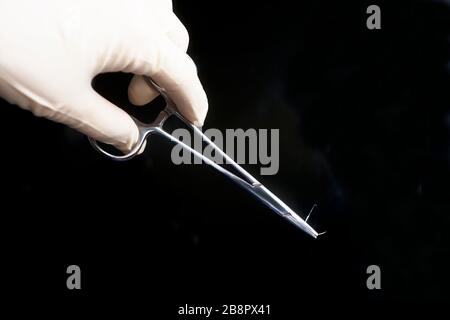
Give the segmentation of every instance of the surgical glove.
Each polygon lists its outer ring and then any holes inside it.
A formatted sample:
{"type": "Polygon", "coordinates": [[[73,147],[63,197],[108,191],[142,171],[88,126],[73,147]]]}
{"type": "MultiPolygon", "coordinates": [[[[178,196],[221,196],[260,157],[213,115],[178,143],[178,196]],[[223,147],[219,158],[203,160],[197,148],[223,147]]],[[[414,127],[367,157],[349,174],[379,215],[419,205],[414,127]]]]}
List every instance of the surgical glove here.
{"type": "Polygon", "coordinates": [[[196,125],[202,125],[207,112],[208,104],[206,95],[198,78],[195,64],[186,53],[189,39],[187,31],[172,11],[172,2],[167,0],[0,0],[0,95],[9,102],[31,111],[35,114],[67,125],[101,142],[113,145],[124,152],[130,150],[137,141],[138,133],[136,125],[128,114],[99,95],[91,86],[92,79],[99,73],[124,71],[135,74],[128,89],[129,100],[136,105],[144,105],[156,97],[157,93],[145,84],[142,75],[148,76],[166,90],[184,116],[196,125]]]}

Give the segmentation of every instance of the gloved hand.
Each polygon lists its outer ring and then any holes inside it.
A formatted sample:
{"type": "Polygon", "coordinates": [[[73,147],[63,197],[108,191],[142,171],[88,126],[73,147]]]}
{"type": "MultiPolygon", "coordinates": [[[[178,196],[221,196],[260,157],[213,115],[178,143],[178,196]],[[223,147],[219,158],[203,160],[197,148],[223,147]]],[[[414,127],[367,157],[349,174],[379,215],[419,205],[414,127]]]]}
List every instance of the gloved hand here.
{"type": "Polygon", "coordinates": [[[122,71],[136,74],[128,89],[129,100],[134,104],[144,105],[156,97],[157,93],[146,85],[141,75],[147,75],[167,91],[185,117],[197,125],[201,125],[206,115],[208,106],[206,95],[198,78],[195,65],[186,53],[189,39],[187,31],[172,11],[172,4],[169,0],[0,0],[0,95],[8,101],[41,116],[67,125],[102,142],[110,144],[125,152],[131,149],[137,139],[138,132],[135,124],[125,112],[102,97],[92,89],[91,81],[98,73],[122,71]]]}

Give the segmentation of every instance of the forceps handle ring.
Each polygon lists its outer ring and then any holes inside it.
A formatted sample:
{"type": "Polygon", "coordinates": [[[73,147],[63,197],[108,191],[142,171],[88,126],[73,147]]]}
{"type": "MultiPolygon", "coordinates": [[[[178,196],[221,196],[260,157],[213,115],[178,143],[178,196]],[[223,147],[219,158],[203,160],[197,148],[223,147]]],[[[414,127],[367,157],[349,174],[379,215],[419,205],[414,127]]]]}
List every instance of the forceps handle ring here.
{"type": "Polygon", "coordinates": [[[144,78],[148,85],[156,89],[160,94],[165,99],[166,105],[165,109],[161,112],[153,123],[149,124],[144,123],[140,121],[132,116],[130,116],[135,123],[138,129],[138,139],[132,149],[127,153],[123,155],[116,155],[105,150],[98,142],[98,141],[90,137],[88,137],[90,143],[93,148],[101,153],[106,156],[114,160],[119,161],[124,161],[129,160],[136,156],[140,151],[144,144],[147,138],[151,133],[158,132],[162,130],[162,126],[167,118],[172,114],[176,113],[174,104],[163,89],[157,85],[154,81],[147,77],[144,78]]]}

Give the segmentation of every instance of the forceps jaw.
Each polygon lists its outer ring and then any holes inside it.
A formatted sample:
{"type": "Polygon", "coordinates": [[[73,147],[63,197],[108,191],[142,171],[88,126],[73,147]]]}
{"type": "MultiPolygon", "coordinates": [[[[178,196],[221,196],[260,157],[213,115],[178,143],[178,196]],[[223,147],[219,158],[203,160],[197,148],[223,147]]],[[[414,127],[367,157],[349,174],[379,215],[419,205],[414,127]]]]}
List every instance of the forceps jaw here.
{"type": "Polygon", "coordinates": [[[305,220],[301,217],[288,206],[268,189],[264,186],[260,184],[247,187],[241,183],[241,186],[245,187],[251,193],[283,218],[287,220],[303,231],[307,234],[316,239],[320,235],[313,227],[308,224],[307,220],[305,220]]]}

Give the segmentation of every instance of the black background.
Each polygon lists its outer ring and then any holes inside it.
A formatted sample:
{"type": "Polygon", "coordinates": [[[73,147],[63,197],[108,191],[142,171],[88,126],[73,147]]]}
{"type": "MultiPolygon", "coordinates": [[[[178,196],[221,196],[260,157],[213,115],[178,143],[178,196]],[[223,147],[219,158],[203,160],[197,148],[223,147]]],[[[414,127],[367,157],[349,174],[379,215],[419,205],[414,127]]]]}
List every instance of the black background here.
{"type": "MultiPolygon", "coordinates": [[[[74,311],[85,305],[105,306],[105,310],[126,309],[165,313],[165,319],[176,315],[177,306],[186,304],[272,304],[274,314],[301,314],[300,308],[321,304],[342,301],[356,303],[449,298],[450,263],[449,140],[449,8],[443,2],[407,1],[376,2],[382,9],[382,30],[367,30],[366,23],[368,1],[304,1],[290,2],[214,1],[175,1],[174,10],[187,27],[191,37],[189,53],[196,62],[211,105],[205,128],[280,128],[280,170],[276,176],[264,176],[259,179],[295,209],[306,213],[315,202],[319,205],[311,220],[312,226],[329,232],[318,240],[311,239],[206,166],[173,165],[170,160],[171,145],[159,139],[151,140],[145,154],[127,163],[115,163],[94,152],[83,135],[1,101],[2,173],[2,268],[9,297],[41,299],[47,307],[62,303],[74,311]],[[66,290],[66,268],[75,263],[82,269],[82,291],[66,290]],[[381,266],[382,290],[369,291],[366,287],[366,267],[372,264],[381,266]]],[[[127,105],[126,90],[130,75],[103,75],[95,82],[97,90],[121,106],[127,105]]],[[[245,166],[258,177],[258,166],[245,166]]]]}

